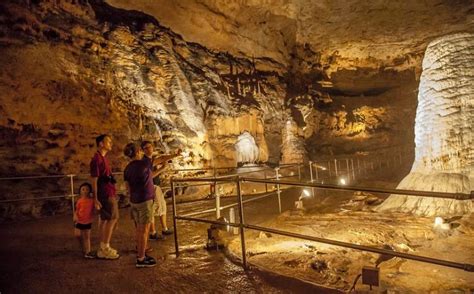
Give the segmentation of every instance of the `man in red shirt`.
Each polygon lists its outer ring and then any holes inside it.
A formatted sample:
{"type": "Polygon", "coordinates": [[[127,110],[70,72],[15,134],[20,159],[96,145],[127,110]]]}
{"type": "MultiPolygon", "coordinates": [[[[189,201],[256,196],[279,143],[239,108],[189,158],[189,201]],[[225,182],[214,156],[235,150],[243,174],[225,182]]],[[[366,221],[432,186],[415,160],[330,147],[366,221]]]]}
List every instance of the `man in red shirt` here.
{"type": "Polygon", "coordinates": [[[120,257],[116,250],[109,246],[114,227],[116,224],[119,217],[118,205],[116,196],[115,181],[112,174],[109,161],[106,157],[107,153],[112,150],[112,140],[110,136],[104,134],[96,137],[96,144],[98,149],[91,161],[90,166],[90,171],[92,179],[94,202],[96,209],[100,209],[100,217],[101,221],[99,226],[100,238],[100,246],[97,252],[97,257],[107,259],[116,259],[120,257]]]}

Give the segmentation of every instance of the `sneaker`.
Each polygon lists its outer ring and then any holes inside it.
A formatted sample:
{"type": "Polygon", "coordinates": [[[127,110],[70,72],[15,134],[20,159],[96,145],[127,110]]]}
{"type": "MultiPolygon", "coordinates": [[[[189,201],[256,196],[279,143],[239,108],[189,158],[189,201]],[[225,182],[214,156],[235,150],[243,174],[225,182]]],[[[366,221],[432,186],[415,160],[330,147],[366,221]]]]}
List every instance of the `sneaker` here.
{"type": "Polygon", "coordinates": [[[149,237],[150,240],[163,240],[166,238],[162,235],[159,235],[156,233],[152,234],[150,234],[149,237]]]}
{"type": "Polygon", "coordinates": [[[141,261],[137,259],[136,262],[136,266],[137,268],[152,267],[156,266],[156,260],[152,257],[145,255],[145,256],[144,260],[141,261]]]}
{"type": "Polygon", "coordinates": [[[163,230],[162,233],[164,235],[172,235],[173,234],[173,230],[169,229],[165,230],[163,230]]]}
{"type": "Polygon", "coordinates": [[[84,257],[84,258],[89,259],[95,259],[96,257],[97,256],[93,253],[91,252],[89,252],[85,254],[84,257]]]}
{"type": "Polygon", "coordinates": [[[112,259],[117,259],[121,256],[117,253],[113,253],[115,252],[105,249],[99,249],[97,252],[97,257],[103,259],[107,259],[114,260],[112,259]]]}
{"type": "Polygon", "coordinates": [[[110,247],[108,247],[105,249],[113,255],[117,255],[118,253],[119,252],[115,249],[109,246],[110,247]]]}

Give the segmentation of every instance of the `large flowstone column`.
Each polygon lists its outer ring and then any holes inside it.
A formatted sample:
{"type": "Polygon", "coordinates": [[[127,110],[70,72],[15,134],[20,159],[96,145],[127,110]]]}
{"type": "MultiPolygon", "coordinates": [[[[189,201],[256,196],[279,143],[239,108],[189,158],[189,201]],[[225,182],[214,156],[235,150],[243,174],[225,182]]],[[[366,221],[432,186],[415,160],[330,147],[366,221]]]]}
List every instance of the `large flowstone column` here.
{"type": "MultiPolygon", "coordinates": [[[[459,192],[469,194],[474,187],[474,154],[473,150],[474,110],[474,34],[460,33],[442,37],[430,43],[427,47],[422,65],[423,69],[420,80],[417,110],[415,124],[415,159],[411,171],[398,185],[398,189],[405,189],[442,192],[459,192]]],[[[398,195],[392,195],[378,207],[379,211],[398,211],[430,216],[448,216],[464,214],[474,211],[473,200],[458,200],[398,195]]]]}

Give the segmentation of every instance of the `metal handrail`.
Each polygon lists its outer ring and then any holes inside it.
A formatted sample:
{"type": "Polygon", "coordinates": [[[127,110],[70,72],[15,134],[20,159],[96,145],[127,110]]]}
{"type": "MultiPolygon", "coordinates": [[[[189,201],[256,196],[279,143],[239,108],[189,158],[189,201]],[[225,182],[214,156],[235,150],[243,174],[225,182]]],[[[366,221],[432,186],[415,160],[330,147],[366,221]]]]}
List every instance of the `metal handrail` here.
{"type": "Polygon", "coordinates": [[[78,194],[74,194],[74,195],[69,194],[67,195],[48,196],[29,198],[22,198],[14,199],[0,200],[0,203],[2,203],[17,202],[24,201],[43,200],[48,199],[56,199],[70,197],[74,196],[78,196],[78,194]]]}
{"type": "Polygon", "coordinates": [[[31,176],[13,177],[8,177],[0,178],[0,181],[5,180],[14,180],[31,179],[36,179],[53,178],[62,178],[72,176],[70,175],[47,175],[43,176],[31,176]]]}
{"type": "MultiPolygon", "coordinates": [[[[322,243],[342,247],[348,248],[402,258],[459,269],[470,272],[474,272],[474,264],[461,263],[400,252],[368,246],[317,237],[309,236],[285,231],[246,224],[244,218],[243,203],[256,200],[252,199],[243,202],[241,191],[241,182],[273,183],[279,185],[299,186],[308,187],[352,191],[363,191],[396,194],[404,194],[416,196],[426,196],[446,198],[465,199],[469,195],[469,199],[473,199],[473,193],[469,194],[455,193],[446,193],[406,190],[384,189],[378,189],[362,187],[342,187],[334,185],[327,185],[289,181],[271,180],[264,180],[253,178],[236,177],[232,176],[226,179],[233,178],[237,186],[237,194],[238,202],[227,206],[230,207],[238,205],[239,209],[240,223],[231,223],[190,217],[204,212],[195,212],[181,217],[177,213],[176,197],[174,189],[174,184],[175,180],[182,182],[187,179],[171,179],[173,211],[173,219],[176,256],[179,256],[179,246],[178,239],[177,220],[181,220],[201,222],[228,226],[239,227],[242,253],[242,261],[244,268],[247,268],[246,251],[244,228],[248,229],[260,231],[322,243]]],[[[208,178],[203,178],[199,179],[188,179],[186,180],[202,181],[208,180],[208,178]]],[[[217,207],[211,211],[217,211],[217,207]]]]}
{"type": "MultiPolygon", "coordinates": [[[[272,196],[276,194],[276,190],[272,192],[263,194],[263,195],[256,196],[250,199],[244,200],[242,202],[243,204],[255,201],[272,196]]],[[[211,212],[215,212],[218,208],[211,208],[213,209],[209,209],[201,211],[194,212],[183,215],[181,216],[194,216],[203,214],[207,214],[211,212]]],[[[230,204],[220,207],[220,210],[222,210],[233,207],[240,205],[237,203],[232,203],[234,204],[230,204]]],[[[226,196],[226,198],[231,198],[228,196],[226,196]]],[[[238,197],[236,196],[230,196],[233,197],[238,197]]]]}
{"type": "MultiPolygon", "coordinates": [[[[445,260],[427,257],[385,249],[369,246],[356,244],[323,238],[299,234],[275,229],[252,225],[243,223],[243,227],[247,229],[266,232],[274,234],[306,240],[321,243],[342,247],[363,251],[381,254],[390,256],[403,258],[417,261],[449,267],[459,269],[470,272],[474,272],[474,265],[472,264],[454,262],[445,260]]],[[[212,224],[225,226],[240,227],[240,223],[216,221],[186,216],[177,216],[176,218],[179,220],[193,221],[212,224]]]]}
{"type": "Polygon", "coordinates": [[[304,183],[293,181],[286,181],[266,180],[254,178],[240,178],[240,180],[246,182],[269,183],[292,186],[298,186],[318,188],[334,190],[355,191],[362,191],[379,193],[403,195],[418,196],[432,197],[439,198],[445,198],[461,200],[465,200],[474,199],[473,190],[470,194],[460,193],[452,193],[438,192],[426,191],[414,190],[394,189],[374,188],[368,187],[346,186],[331,185],[325,184],[304,183]]]}
{"type": "MultiPolygon", "coordinates": [[[[66,174],[44,175],[27,176],[9,177],[0,177],[0,181],[5,180],[11,180],[32,179],[55,178],[75,176],[79,177],[86,176],[91,176],[87,173],[73,173],[71,174],[66,174]]],[[[244,169],[249,168],[262,167],[263,166],[246,166],[238,167],[234,166],[230,167],[206,168],[202,168],[180,169],[172,169],[169,171],[175,172],[198,171],[207,171],[218,170],[243,168],[244,169]]],[[[296,166],[304,163],[291,163],[289,164],[283,164],[279,166],[285,167],[290,166],[296,166]]],[[[116,172],[111,173],[115,175],[123,174],[123,171],[116,172]]],[[[264,166],[262,170],[267,169],[273,169],[269,167],[264,166]]],[[[251,172],[245,172],[239,174],[249,173],[253,173],[251,172]]],[[[255,172],[257,171],[252,171],[255,172]]]]}

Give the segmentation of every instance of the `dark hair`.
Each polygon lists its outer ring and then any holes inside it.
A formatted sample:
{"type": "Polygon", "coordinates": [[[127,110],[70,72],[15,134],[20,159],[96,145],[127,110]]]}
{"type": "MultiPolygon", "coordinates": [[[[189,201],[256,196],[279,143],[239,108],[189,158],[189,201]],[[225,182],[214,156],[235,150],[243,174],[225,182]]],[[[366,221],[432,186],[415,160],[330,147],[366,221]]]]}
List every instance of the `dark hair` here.
{"type": "Polygon", "coordinates": [[[132,159],[133,158],[135,157],[139,149],[138,145],[134,143],[129,143],[125,146],[124,151],[124,155],[132,159]]]}
{"type": "Polygon", "coordinates": [[[99,147],[99,144],[104,141],[105,138],[109,136],[106,134],[102,134],[98,136],[97,136],[95,140],[96,142],[97,147],[99,147]]]}
{"type": "Polygon", "coordinates": [[[92,193],[93,192],[92,185],[90,183],[86,182],[84,183],[82,183],[79,187],[79,193],[80,195],[80,191],[82,187],[87,186],[89,189],[89,193],[92,193]]]}
{"type": "Polygon", "coordinates": [[[148,140],[144,141],[141,143],[141,148],[144,149],[144,147],[148,144],[154,145],[153,144],[151,141],[146,141],[148,140]]]}

